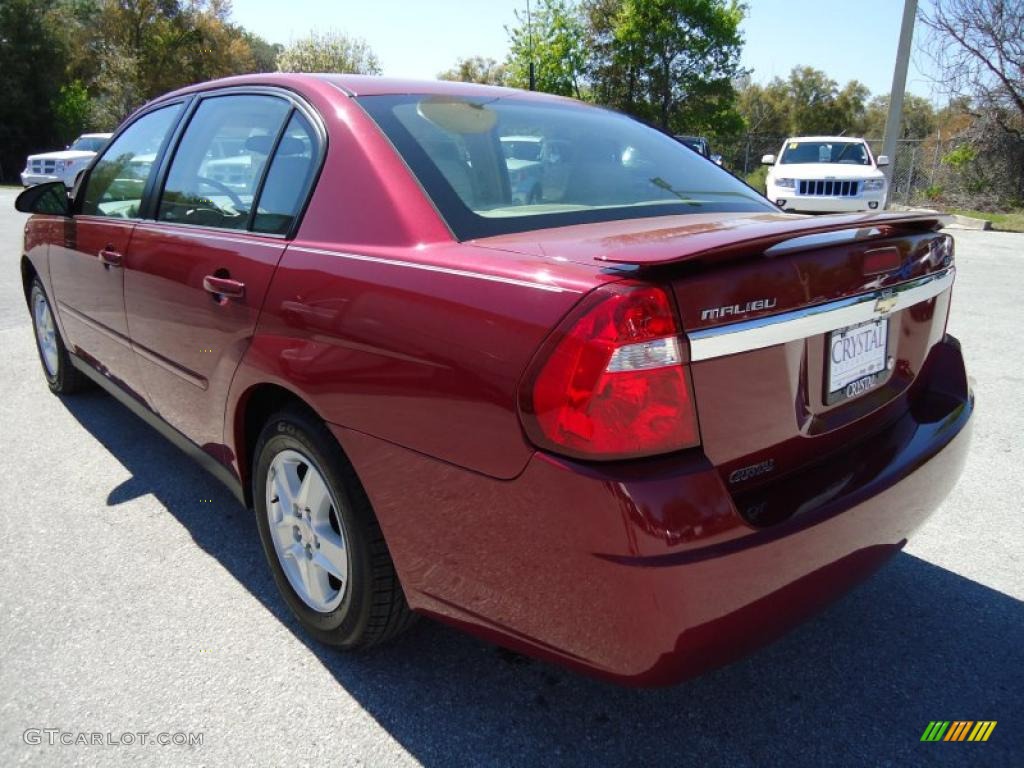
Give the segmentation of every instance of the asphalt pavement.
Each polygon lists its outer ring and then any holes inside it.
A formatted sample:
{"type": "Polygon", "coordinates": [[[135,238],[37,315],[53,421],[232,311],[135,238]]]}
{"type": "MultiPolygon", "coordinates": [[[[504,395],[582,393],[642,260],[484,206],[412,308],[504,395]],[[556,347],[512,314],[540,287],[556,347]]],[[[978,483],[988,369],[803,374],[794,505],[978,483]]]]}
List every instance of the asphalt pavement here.
{"type": "Polygon", "coordinates": [[[350,656],[319,645],[301,630],[278,598],[260,550],[254,520],[219,484],[114,400],[98,391],[63,400],[48,393],[41,375],[18,277],[22,216],[13,211],[14,189],[0,187],[0,498],[5,500],[0,526],[0,766],[102,765],[571,766],[1021,766],[1024,762],[1024,374],[1019,343],[1024,315],[1024,235],[956,231],[959,272],[949,330],[962,340],[977,398],[973,451],[959,486],[902,553],[873,578],[820,616],[744,661],[671,689],[627,690],[503,651],[427,620],[386,648],[350,656]],[[931,720],[998,720],[987,743],[922,743],[919,738],[931,720]],[[201,733],[202,744],[153,744],[160,734],[177,739],[201,733]]]}

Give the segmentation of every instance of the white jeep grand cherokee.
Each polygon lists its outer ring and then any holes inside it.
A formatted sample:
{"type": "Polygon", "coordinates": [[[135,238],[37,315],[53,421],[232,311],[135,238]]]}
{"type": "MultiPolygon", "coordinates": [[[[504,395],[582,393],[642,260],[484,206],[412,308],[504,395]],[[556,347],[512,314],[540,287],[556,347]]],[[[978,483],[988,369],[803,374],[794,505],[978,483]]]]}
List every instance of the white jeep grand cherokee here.
{"type": "Polygon", "coordinates": [[[879,168],[888,164],[888,157],[881,155],[874,159],[868,144],[861,138],[818,136],[814,137],[794,137],[786,140],[778,157],[769,154],[763,156],[762,163],[772,166],[766,178],[766,196],[784,210],[807,213],[842,212],[876,210],[884,208],[888,182],[879,168]]]}
{"type": "Polygon", "coordinates": [[[80,136],[65,150],[32,155],[27,158],[25,170],[21,174],[22,185],[26,187],[46,182],[63,181],[67,188],[72,188],[79,173],[84,170],[92,159],[105,145],[112,133],[88,133],[80,136]]]}

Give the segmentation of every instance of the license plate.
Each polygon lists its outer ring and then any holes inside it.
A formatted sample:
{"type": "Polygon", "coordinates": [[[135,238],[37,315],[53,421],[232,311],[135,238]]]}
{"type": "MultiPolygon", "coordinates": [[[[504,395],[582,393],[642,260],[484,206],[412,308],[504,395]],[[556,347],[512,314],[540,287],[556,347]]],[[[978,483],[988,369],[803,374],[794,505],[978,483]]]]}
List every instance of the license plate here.
{"type": "Polygon", "coordinates": [[[888,319],[877,319],[833,331],[829,334],[827,347],[828,361],[826,400],[829,404],[862,394],[882,383],[887,367],[888,319]]]}

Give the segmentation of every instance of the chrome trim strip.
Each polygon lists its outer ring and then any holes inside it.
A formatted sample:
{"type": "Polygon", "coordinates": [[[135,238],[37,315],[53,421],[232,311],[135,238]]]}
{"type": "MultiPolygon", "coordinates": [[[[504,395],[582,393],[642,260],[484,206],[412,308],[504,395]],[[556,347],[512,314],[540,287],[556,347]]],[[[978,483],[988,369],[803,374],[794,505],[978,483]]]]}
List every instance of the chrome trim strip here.
{"type": "Polygon", "coordinates": [[[385,258],[292,245],[289,250],[321,255],[325,255],[354,260],[417,269],[430,272],[446,274],[554,292],[579,293],[581,292],[552,284],[547,284],[452,268],[385,258]]]}
{"type": "Polygon", "coordinates": [[[274,237],[260,233],[251,233],[255,236],[249,238],[235,237],[213,233],[199,227],[199,225],[190,225],[177,223],[169,224],[143,222],[138,224],[136,228],[150,232],[160,234],[169,234],[184,237],[189,237],[273,248],[283,250],[288,243],[282,239],[276,239],[272,241],[262,240],[258,237],[274,237]]]}
{"type": "Polygon", "coordinates": [[[690,359],[695,362],[755,350],[810,337],[892,314],[933,298],[950,288],[955,280],[955,267],[891,287],[827,303],[757,319],[690,332],[690,359]],[[895,298],[895,303],[881,311],[875,308],[880,298],[895,298]]]}
{"type": "Polygon", "coordinates": [[[88,214],[77,214],[72,218],[77,222],[113,226],[132,227],[138,224],[143,219],[134,218],[106,217],[88,214]]]}

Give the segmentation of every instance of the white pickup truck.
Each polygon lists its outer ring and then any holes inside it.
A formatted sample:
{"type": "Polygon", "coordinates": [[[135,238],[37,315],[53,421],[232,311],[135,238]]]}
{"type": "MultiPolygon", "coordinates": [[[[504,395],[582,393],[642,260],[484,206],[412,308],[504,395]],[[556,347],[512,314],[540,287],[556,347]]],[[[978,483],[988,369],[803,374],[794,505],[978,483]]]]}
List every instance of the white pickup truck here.
{"type": "Polygon", "coordinates": [[[22,185],[26,187],[46,182],[61,181],[69,188],[73,187],[78,174],[85,169],[94,156],[103,148],[113,134],[107,133],[88,133],[80,136],[65,150],[32,155],[27,158],[25,170],[21,174],[22,185]]]}
{"type": "Polygon", "coordinates": [[[761,163],[772,166],[766,177],[766,196],[783,210],[804,213],[848,212],[878,210],[885,207],[887,180],[880,168],[888,164],[888,158],[883,155],[874,157],[866,141],[859,138],[828,136],[793,137],[786,140],[778,156],[769,154],[763,156],[761,163]]]}

